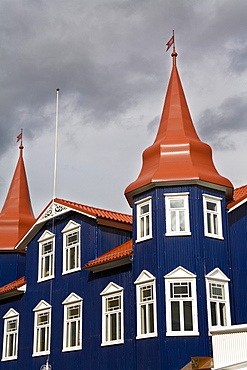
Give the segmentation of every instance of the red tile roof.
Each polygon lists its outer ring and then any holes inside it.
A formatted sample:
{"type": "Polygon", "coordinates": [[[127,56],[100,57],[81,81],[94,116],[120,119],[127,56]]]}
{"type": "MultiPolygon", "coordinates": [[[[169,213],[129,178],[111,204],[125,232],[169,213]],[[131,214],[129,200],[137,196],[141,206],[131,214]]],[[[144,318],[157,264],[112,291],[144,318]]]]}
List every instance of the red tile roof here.
{"type": "Polygon", "coordinates": [[[90,270],[92,267],[118,260],[131,256],[133,252],[133,243],[132,239],[131,239],[126,242],[114,248],[98,257],[94,260],[91,261],[86,264],[85,264],[83,268],[86,269],[90,270]]]}
{"type": "Polygon", "coordinates": [[[242,186],[238,188],[234,189],[233,197],[234,201],[238,200],[238,199],[242,198],[242,197],[247,195],[247,185],[243,185],[245,186],[242,186]]]}
{"type": "Polygon", "coordinates": [[[25,278],[24,276],[12,282],[1,287],[0,288],[0,294],[2,294],[10,292],[16,290],[21,287],[25,285],[26,283],[25,278]]]}
{"type": "Polygon", "coordinates": [[[125,223],[132,225],[132,215],[126,214],[121,213],[103,209],[93,207],[73,202],[61,199],[55,198],[54,201],[55,202],[71,208],[95,217],[109,220],[114,221],[125,223]]]}
{"type": "Polygon", "coordinates": [[[229,203],[227,206],[228,209],[231,209],[236,206],[240,203],[246,199],[247,199],[247,185],[244,185],[244,186],[234,189],[233,198],[234,199],[233,202],[229,203]]]}
{"type": "Polygon", "coordinates": [[[137,179],[128,186],[125,191],[126,196],[130,205],[132,205],[132,196],[152,187],[177,182],[196,183],[201,180],[210,187],[210,184],[223,187],[227,194],[227,197],[232,197],[233,186],[229,180],[219,174],[213,162],[212,153],[210,146],[200,140],[194,127],[176,65],[177,52],[172,52],[173,65],[163,110],[157,135],[153,144],[143,152],[143,162],[141,171],[137,179]]]}

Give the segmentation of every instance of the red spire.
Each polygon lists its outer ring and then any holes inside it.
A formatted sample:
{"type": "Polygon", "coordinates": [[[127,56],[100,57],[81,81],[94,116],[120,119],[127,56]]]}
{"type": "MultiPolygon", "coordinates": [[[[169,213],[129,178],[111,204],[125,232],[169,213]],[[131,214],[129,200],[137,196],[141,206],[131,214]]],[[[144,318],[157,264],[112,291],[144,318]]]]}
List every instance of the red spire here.
{"type": "Polygon", "coordinates": [[[12,180],[4,205],[0,214],[0,250],[14,250],[15,246],[33,224],[35,220],[32,209],[28,186],[25,168],[22,154],[23,148],[22,142],[19,147],[20,151],[19,158],[12,180]]]}
{"type": "Polygon", "coordinates": [[[177,54],[174,47],[172,54],[173,65],[162,114],[158,131],[156,138],[153,144],[144,151],[143,156],[143,163],[141,171],[137,179],[126,188],[125,194],[130,204],[132,203],[132,196],[154,186],[188,184],[198,183],[203,181],[203,185],[213,188],[217,187],[226,191],[228,196],[231,196],[233,186],[229,180],[223,177],[217,172],[212,159],[212,151],[210,146],[200,141],[193,124],[184,93],[176,65],[176,60],[177,54]]]}

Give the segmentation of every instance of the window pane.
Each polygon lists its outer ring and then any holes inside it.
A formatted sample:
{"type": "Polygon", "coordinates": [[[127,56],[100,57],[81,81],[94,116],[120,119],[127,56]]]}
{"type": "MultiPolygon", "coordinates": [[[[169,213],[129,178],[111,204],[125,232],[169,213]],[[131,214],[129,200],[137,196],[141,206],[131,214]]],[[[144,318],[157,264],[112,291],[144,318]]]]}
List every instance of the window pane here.
{"type": "Polygon", "coordinates": [[[74,321],[69,324],[71,324],[70,327],[70,345],[71,347],[76,346],[76,330],[77,324],[76,326],[76,321],[74,321]]]}
{"type": "Polygon", "coordinates": [[[149,286],[141,287],[140,291],[141,295],[141,302],[143,302],[148,301],[153,299],[153,286],[151,285],[147,285],[149,286]]]}
{"type": "Polygon", "coordinates": [[[68,319],[71,319],[80,317],[80,311],[79,306],[70,306],[72,307],[68,307],[68,319]]]}
{"type": "Polygon", "coordinates": [[[185,231],[185,212],[183,211],[179,211],[179,221],[180,231],[185,231]]]}
{"type": "Polygon", "coordinates": [[[13,331],[17,329],[17,320],[11,320],[7,322],[7,332],[9,332],[13,331]]]}
{"type": "Polygon", "coordinates": [[[75,257],[76,259],[75,254],[75,247],[71,247],[70,250],[70,269],[74,269],[76,267],[75,264],[76,264],[75,257]]]}
{"type": "Polygon", "coordinates": [[[215,213],[214,215],[211,216],[213,216],[213,220],[214,234],[216,234],[217,236],[218,232],[218,217],[215,213]]]}
{"type": "Polygon", "coordinates": [[[154,331],[154,316],[153,303],[149,303],[151,304],[148,304],[149,322],[149,333],[153,333],[154,331]]]}
{"type": "Polygon", "coordinates": [[[118,315],[118,339],[121,339],[121,312],[119,312],[118,315]]]}
{"type": "Polygon", "coordinates": [[[39,330],[39,335],[40,333],[39,338],[40,338],[39,351],[41,352],[46,350],[46,344],[45,346],[46,336],[46,328],[44,327],[37,330],[39,330]]]}
{"type": "Polygon", "coordinates": [[[144,219],[143,216],[140,220],[140,237],[144,237],[144,219]]]}
{"type": "Polygon", "coordinates": [[[184,199],[175,199],[177,200],[173,199],[175,200],[170,200],[170,208],[183,208],[184,206],[184,199]]]}
{"type": "Polygon", "coordinates": [[[176,231],[176,213],[175,211],[171,211],[171,231],[176,231]]]}
{"type": "Polygon", "coordinates": [[[42,244],[42,254],[46,254],[52,252],[52,241],[45,243],[42,244]]]}
{"type": "Polygon", "coordinates": [[[146,305],[142,305],[141,308],[141,334],[146,334],[147,332],[147,320],[146,309],[146,305]]]}
{"type": "Polygon", "coordinates": [[[115,313],[110,315],[110,340],[116,340],[117,338],[117,332],[116,328],[117,322],[117,314],[115,313]]]}
{"type": "Polygon", "coordinates": [[[172,327],[172,331],[180,331],[180,321],[179,306],[179,302],[177,301],[172,301],[171,304],[171,315],[172,327]]]}
{"type": "Polygon", "coordinates": [[[217,204],[214,202],[207,201],[206,204],[207,202],[207,210],[213,211],[217,211],[217,204]]]}
{"type": "Polygon", "coordinates": [[[185,301],[183,302],[184,316],[184,330],[187,331],[193,330],[192,312],[192,302],[190,301],[185,301]]]}
{"type": "Polygon", "coordinates": [[[225,303],[219,303],[220,317],[220,325],[222,326],[226,326],[226,314],[225,303]]]}
{"type": "Polygon", "coordinates": [[[212,233],[211,220],[211,214],[209,213],[207,213],[207,223],[208,233],[212,233]]]}
{"type": "Polygon", "coordinates": [[[15,334],[10,334],[9,336],[8,334],[7,347],[6,345],[7,351],[7,356],[5,357],[10,357],[15,355],[14,350],[15,334]]]}
{"type": "Polygon", "coordinates": [[[105,310],[110,311],[116,310],[121,308],[120,303],[121,305],[120,297],[117,296],[117,297],[108,298],[106,301],[107,305],[107,309],[105,310]]]}
{"type": "Polygon", "coordinates": [[[146,236],[150,235],[149,234],[149,217],[147,214],[146,219],[146,236]]]}
{"type": "Polygon", "coordinates": [[[140,207],[140,214],[142,215],[149,212],[149,204],[147,204],[140,207]]]}
{"type": "Polygon", "coordinates": [[[217,325],[217,321],[216,306],[216,302],[210,302],[211,314],[211,324],[212,326],[216,326],[217,325]]]}

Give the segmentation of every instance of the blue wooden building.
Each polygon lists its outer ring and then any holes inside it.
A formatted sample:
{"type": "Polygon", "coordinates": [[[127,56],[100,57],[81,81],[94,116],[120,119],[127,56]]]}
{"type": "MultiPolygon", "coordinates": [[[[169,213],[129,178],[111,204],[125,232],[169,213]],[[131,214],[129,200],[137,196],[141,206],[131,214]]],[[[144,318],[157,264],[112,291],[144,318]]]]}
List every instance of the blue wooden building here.
{"type": "Polygon", "coordinates": [[[55,198],[51,201],[37,219],[33,217],[22,153],[23,147],[21,143],[20,155],[7,198],[0,216],[0,327],[1,369],[38,369],[46,363],[54,369],[161,370],[165,369],[178,370],[183,368],[193,356],[212,357],[211,330],[247,322],[247,296],[242,294],[244,282],[247,278],[247,185],[234,190],[231,182],[218,173],[213,162],[211,148],[199,139],[192,121],[176,65],[177,52],[173,49],[171,74],[159,127],[154,143],[144,151],[142,168],[137,179],[126,188],[125,195],[132,209],[132,216],[55,198]]]}

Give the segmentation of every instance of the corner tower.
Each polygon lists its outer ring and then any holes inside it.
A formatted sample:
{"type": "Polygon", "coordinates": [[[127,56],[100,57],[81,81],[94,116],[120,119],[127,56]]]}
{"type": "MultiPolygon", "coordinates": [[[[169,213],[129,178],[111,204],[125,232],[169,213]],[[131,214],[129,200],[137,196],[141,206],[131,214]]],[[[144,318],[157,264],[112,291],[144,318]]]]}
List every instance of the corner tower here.
{"type": "Polygon", "coordinates": [[[22,142],[19,148],[20,152],[18,161],[16,167],[8,193],[0,215],[0,251],[9,251],[14,250],[17,243],[25,234],[35,221],[32,208],[24,163],[23,156],[23,147],[22,142]]]}
{"type": "Polygon", "coordinates": [[[172,69],[158,131],[153,144],[144,151],[142,167],[139,176],[125,190],[126,197],[133,210],[133,281],[136,285],[137,307],[143,307],[149,303],[151,310],[148,317],[140,310],[137,315],[137,329],[139,325],[137,348],[140,352],[143,363],[148,363],[150,352],[160,348],[156,369],[181,368],[195,352],[199,356],[211,356],[211,338],[208,334],[212,327],[230,325],[231,321],[231,311],[228,286],[231,278],[228,233],[228,224],[226,204],[232,197],[233,186],[229,180],[219,174],[214,165],[210,146],[200,141],[193,124],[177,68],[176,63],[177,54],[174,47],[172,54],[172,69]],[[148,350],[139,339],[150,337],[148,350]],[[219,287],[219,296],[211,291],[219,287]]]}

